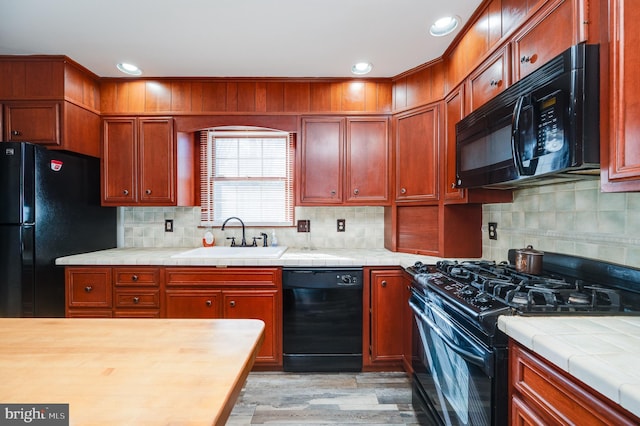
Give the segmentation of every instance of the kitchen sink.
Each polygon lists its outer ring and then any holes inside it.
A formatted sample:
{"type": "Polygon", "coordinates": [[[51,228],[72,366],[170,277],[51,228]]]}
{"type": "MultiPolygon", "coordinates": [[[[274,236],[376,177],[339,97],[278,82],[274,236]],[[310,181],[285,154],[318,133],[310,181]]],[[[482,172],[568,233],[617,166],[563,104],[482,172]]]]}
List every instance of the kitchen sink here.
{"type": "Polygon", "coordinates": [[[171,256],[173,258],[271,258],[276,259],[281,257],[283,253],[287,250],[287,246],[265,247],[240,247],[218,246],[211,247],[200,247],[176,254],[171,256]]]}

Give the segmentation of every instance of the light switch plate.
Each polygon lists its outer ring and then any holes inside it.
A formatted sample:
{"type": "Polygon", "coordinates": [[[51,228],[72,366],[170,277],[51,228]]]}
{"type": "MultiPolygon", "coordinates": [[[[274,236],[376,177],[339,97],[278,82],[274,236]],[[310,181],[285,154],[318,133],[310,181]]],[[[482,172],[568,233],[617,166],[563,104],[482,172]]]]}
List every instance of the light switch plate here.
{"type": "Polygon", "coordinates": [[[297,232],[310,232],[310,220],[298,220],[297,223],[297,232]]]}
{"type": "Polygon", "coordinates": [[[165,232],[173,232],[173,220],[171,219],[166,219],[165,222],[165,232]]]}

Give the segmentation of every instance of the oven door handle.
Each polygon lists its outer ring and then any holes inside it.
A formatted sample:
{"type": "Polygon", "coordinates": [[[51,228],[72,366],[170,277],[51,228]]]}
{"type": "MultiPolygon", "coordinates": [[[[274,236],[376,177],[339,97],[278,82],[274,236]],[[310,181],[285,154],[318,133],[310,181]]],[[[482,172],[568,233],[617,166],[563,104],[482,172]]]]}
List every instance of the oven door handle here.
{"type": "MultiPolygon", "coordinates": [[[[462,357],[486,370],[488,364],[484,357],[473,353],[461,348],[449,339],[440,329],[414,302],[410,300],[409,304],[416,315],[430,327],[442,340],[449,348],[462,357]]],[[[475,343],[469,339],[461,335],[460,337],[467,341],[471,346],[475,347],[486,353],[485,349],[480,347],[475,343]]],[[[443,320],[447,320],[443,318],[443,320]]]]}

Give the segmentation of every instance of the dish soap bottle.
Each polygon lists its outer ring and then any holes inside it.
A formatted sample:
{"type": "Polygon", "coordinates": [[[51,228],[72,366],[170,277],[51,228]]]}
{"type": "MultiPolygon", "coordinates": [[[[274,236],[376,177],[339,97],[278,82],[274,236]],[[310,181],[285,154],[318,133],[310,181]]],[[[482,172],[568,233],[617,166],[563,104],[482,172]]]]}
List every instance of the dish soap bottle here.
{"type": "Polygon", "coordinates": [[[274,247],[278,246],[278,242],[277,238],[275,234],[275,230],[272,230],[271,245],[273,247],[274,247]]]}

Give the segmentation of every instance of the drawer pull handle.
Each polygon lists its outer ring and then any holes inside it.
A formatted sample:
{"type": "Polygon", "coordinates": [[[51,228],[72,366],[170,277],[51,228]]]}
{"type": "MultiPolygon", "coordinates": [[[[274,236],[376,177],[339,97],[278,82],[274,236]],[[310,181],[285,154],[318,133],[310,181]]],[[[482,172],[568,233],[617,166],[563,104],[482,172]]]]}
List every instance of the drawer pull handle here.
{"type": "Polygon", "coordinates": [[[385,280],[384,280],[381,282],[381,286],[384,287],[388,286],[387,285],[387,281],[385,280]]]}
{"type": "Polygon", "coordinates": [[[205,303],[207,307],[211,307],[212,306],[212,302],[211,300],[207,300],[205,303]]]}
{"type": "Polygon", "coordinates": [[[235,307],[236,303],[236,302],[232,300],[231,302],[230,300],[230,307],[235,307]]]}
{"type": "Polygon", "coordinates": [[[532,57],[524,55],[526,56],[522,56],[520,60],[521,63],[527,63],[531,62],[531,58],[532,57]]]}
{"type": "Polygon", "coordinates": [[[138,304],[140,300],[139,297],[133,297],[133,302],[134,304],[138,304]]]}
{"type": "Polygon", "coordinates": [[[22,135],[22,132],[21,132],[17,130],[14,130],[10,133],[14,136],[18,136],[22,135]]]}
{"type": "Polygon", "coordinates": [[[134,274],[135,275],[132,275],[131,279],[133,280],[131,281],[136,281],[138,280],[138,276],[134,274]]]}
{"type": "Polygon", "coordinates": [[[357,188],[353,190],[354,194],[354,195],[358,195],[359,193],[359,189],[357,188]]]}
{"type": "Polygon", "coordinates": [[[494,80],[496,79],[492,80],[491,79],[490,86],[495,87],[499,86],[501,82],[501,80],[494,80]]]}
{"type": "Polygon", "coordinates": [[[129,196],[129,192],[126,188],[124,191],[123,189],[123,195],[127,196],[128,194],[129,196]]]}
{"type": "Polygon", "coordinates": [[[90,286],[87,286],[84,288],[85,292],[90,293],[93,289],[93,287],[89,285],[90,286]]]}
{"type": "Polygon", "coordinates": [[[146,189],[145,192],[148,196],[149,195],[152,193],[151,189],[146,189]]]}

